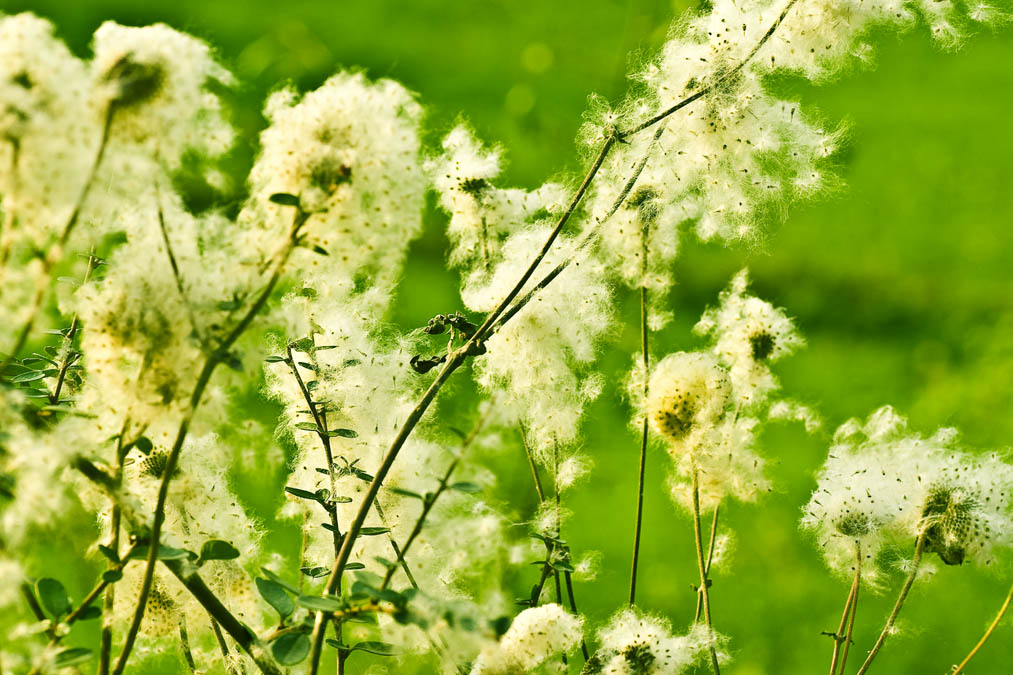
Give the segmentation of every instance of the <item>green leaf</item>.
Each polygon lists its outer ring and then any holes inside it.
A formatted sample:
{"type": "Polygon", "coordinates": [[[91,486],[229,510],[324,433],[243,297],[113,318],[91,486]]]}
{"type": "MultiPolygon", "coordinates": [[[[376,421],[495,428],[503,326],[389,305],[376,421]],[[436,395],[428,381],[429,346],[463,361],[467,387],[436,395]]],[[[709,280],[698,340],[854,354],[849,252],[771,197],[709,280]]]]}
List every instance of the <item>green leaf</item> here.
{"type": "Polygon", "coordinates": [[[301,606],[314,611],[333,612],[344,610],[344,606],[335,596],[321,596],[299,595],[298,602],[301,606]]]}
{"type": "Polygon", "coordinates": [[[289,592],[295,595],[300,594],[297,588],[287,582],[275,573],[265,567],[261,567],[261,571],[267,578],[280,586],[289,592]]]}
{"type": "Polygon", "coordinates": [[[326,249],[319,245],[314,245],[312,250],[316,253],[325,256],[329,256],[329,252],[326,249]]]}
{"type": "Polygon", "coordinates": [[[109,560],[115,564],[120,562],[120,558],[115,550],[107,546],[103,545],[98,545],[98,551],[109,560]]]}
{"type": "Polygon", "coordinates": [[[365,565],[362,563],[352,562],[345,565],[344,570],[347,571],[360,570],[365,568],[365,565]]]}
{"type": "Polygon", "coordinates": [[[302,338],[290,343],[292,349],[306,353],[312,353],[315,348],[312,338],[302,338]]]}
{"type": "Polygon", "coordinates": [[[315,423],[309,422],[301,422],[295,424],[293,428],[306,431],[312,431],[318,433],[322,433],[322,431],[315,423]]]}
{"type": "Polygon", "coordinates": [[[58,580],[51,578],[43,578],[36,581],[35,590],[41,604],[53,618],[58,618],[69,612],[71,608],[70,601],[65,588],[58,580]]]}
{"type": "Polygon", "coordinates": [[[297,488],[286,486],[285,491],[293,496],[305,499],[319,502],[326,498],[326,496],[322,498],[320,494],[297,488]]]}
{"type": "Polygon", "coordinates": [[[265,358],[265,362],[270,363],[274,363],[285,362],[288,360],[284,357],[275,355],[272,355],[265,358]]]}
{"type": "Polygon", "coordinates": [[[374,536],[384,534],[390,532],[390,528],[384,527],[361,527],[359,534],[362,536],[374,536]]]}
{"type": "Polygon", "coordinates": [[[56,669],[59,669],[81,664],[92,658],[92,650],[81,647],[75,647],[62,650],[55,656],[53,664],[56,669]]]}
{"type": "Polygon", "coordinates": [[[82,621],[89,620],[93,620],[101,617],[102,611],[99,607],[94,605],[90,605],[89,607],[80,614],[78,620],[82,621]]]}
{"type": "Polygon", "coordinates": [[[282,619],[289,617],[294,611],[294,604],[282,585],[269,579],[257,578],[255,581],[258,590],[263,598],[272,606],[282,619]]]}
{"type": "Polygon", "coordinates": [[[239,550],[224,540],[213,539],[207,541],[203,544],[199,558],[202,563],[211,560],[230,560],[238,558],[240,554],[239,550]]]}
{"type": "Polygon", "coordinates": [[[320,578],[329,575],[329,569],[321,566],[315,567],[301,567],[300,570],[303,574],[312,578],[320,578]]]}
{"type": "Polygon", "coordinates": [[[481,492],[483,488],[478,484],[471,482],[457,482],[450,486],[451,489],[466,493],[472,493],[470,494],[481,492]]]}
{"type": "Polygon", "coordinates": [[[571,563],[567,560],[554,560],[549,562],[550,567],[555,570],[561,572],[574,572],[574,569],[571,563]]]}
{"type": "Polygon", "coordinates": [[[116,570],[108,570],[102,573],[102,579],[108,583],[114,583],[122,579],[123,575],[122,571],[116,570]]]}
{"type": "Polygon", "coordinates": [[[342,428],[338,428],[340,429],[335,429],[327,431],[327,435],[331,437],[356,438],[359,435],[354,430],[342,428]]]}
{"type": "Polygon", "coordinates": [[[43,379],[46,375],[46,371],[40,371],[30,371],[16,376],[10,380],[14,383],[21,383],[30,382],[43,379]]]}
{"type": "MultiPolygon", "coordinates": [[[[183,559],[196,560],[198,555],[190,551],[161,545],[157,557],[158,560],[181,560],[183,559]]],[[[148,554],[148,546],[138,546],[133,549],[128,558],[134,560],[146,559],[148,554]]]]}
{"type": "Polygon", "coordinates": [[[326,644],[335,648],[342,651],[348,651],[348,646],[336,640],[336,639],[329,638],[325,640],[326,644]]]}
{"type": "Polygon", "coordinates": [[[288,193],[275,193],[269,196],[269,201],[280,205],[296,207],[300,207],[300,200],[298,196],[288,193]]]}
{"type": "Polygon", "coordinates": [[[303,633],[286,633],[274,640],[271,647],[272,653],[276,661],[283,666],[291,666],[296,665],[305,659],[310,650],[310,639],[303,633]]]}
{"type": "Polygon", "coordinates": [[[361,651],[372,654],[384,656],[393,656],[399,653],[393,645],[388,643],[376,641],[366,641],[355,644],[348,651],[361,651]]]}
{"type": "Polygon", "coordinates": [[[413,491],[395,487],[390,487],[388,491],[401,496],[418,499],[424,501],[425,499],[422,495],[418,493],[413,491]]]}

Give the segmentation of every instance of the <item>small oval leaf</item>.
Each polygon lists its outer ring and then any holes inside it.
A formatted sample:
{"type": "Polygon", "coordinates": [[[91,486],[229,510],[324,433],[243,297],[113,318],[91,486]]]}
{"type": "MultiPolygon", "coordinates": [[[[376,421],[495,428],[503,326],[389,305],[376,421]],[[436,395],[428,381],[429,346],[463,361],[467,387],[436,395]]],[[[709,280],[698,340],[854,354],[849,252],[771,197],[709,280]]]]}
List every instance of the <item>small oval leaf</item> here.
{"type": "Polygon", "coordinates": [[[296,665],[305,659],[309,652],[310,648],[310,642],[307,636],[303,633],[286,633],[277,638],[272,644],[271,648],[273,656],[278,663],[285,666],[289,666],[296,665]]]}

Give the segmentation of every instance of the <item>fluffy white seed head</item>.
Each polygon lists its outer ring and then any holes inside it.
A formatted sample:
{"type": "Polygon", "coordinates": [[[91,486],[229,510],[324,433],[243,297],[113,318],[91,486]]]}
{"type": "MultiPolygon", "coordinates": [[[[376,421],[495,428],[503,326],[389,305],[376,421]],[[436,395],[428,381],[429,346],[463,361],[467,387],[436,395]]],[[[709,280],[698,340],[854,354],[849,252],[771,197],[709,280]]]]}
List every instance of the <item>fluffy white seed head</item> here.
{"type": "Polygon", "coordinates": [[[717,646],[717,636],[702,625],[696,625],[684,636],[673,635],[668,620],[646,614],[635,608],[621,610],[597,633],[601,646],[588,662],[583,672],[592,675],[676,675],[685,671],[700,660],[711,646],[717,646]]]}
{"type": "Polygon", "coordinates": [[[990,565],[996,551],[1013,543],[1013,520],[1009,511],[1013,488],[1013,467],[996,453],[978,456],[959,450],[953,429],[942,429],[929,438],[908,431],[906,421],[888,406],[875,412],[865,423],[854,419],[838,429],[827,460],[819,474],[817,487],[804,511],[802,526],[816,535],[830,569],[845,575],[852,574],[861,559],[862,574],[875,583],[881,568],[876,555],[891,545],[907,551],[916,537],[925,536],[925,552],[936,553],[945,564],[958,564],[967,561],[990,565]]]}
{"type": "Polygon", "coordinates": [[[369,81],[361,74],[340,73],[331,77],[318,89],[301,96],[289,88],[271,95],[264,110],[270,124],[261,135],[261,152],[250,174],[251,199],[240,219],[254,230],[250,236],[254,256],[261,251],[274,251],[274,247],[255,243],[263,236],[274,242],[287,231],[295,215],[294,207],[270,202],[271,195],[282,193],[298,196],[301,210],[313,213],[303,229],[306,249],[317,247],[292,261],[323,280],[333,276],[356,281],[360,286],[388,288],[397,278],[407,245],[420,231],[425,179],[421,164],[418,128],[423,111],[409,90],[390,80],[369,81]]]}
{"type": "Polygon", "coordinates": [[[696,352],[678,352],[665,357],[654,367],[649,381],[645,409],[653,431],[676,448],[681,448],[687,438],[715,425],[723,416],[730,400],[731,388],[727,373],[711,354],[696,352]]]}
{"type": "Polygon", "coordinates": [[[706,311],[693,330],[699,334],[710,336],[714,342],[713,351],[728,369],[736,402],[745,407],[753,407],[764,402],[769,395],[778,385],[768,365],[794,352],[804,345],[804,341],[787,315],[769,303],[754,296],[747,295],[748,275],[746,270],[742,270],[733,279],[728,289],[721,294],[719,306],[706,311]]]}
{"type": "Polygon", "coordinates": [[[582,619],[569,613],[558,604],[548,604],[527,609],[519,614],[497,644],[483,651],[472,670],[472,675],[511,675],[530,672],[556,655],[567,652],[575,646],[582,636],[582,619]]]}

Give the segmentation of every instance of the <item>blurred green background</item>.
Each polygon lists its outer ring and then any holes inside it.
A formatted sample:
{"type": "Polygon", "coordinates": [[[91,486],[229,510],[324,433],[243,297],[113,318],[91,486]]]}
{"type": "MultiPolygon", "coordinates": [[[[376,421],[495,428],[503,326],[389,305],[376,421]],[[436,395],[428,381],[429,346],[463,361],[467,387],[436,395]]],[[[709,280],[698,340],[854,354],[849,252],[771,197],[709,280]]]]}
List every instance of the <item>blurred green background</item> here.
{"type": "MultiPolygon", "coordinates": [[[[755,505],[731,505],[722,519],[738,537],[733,562],[716,576],[712,594],[715,626],[731,638],[733,675],[810,674],[825,670],[832,643],[819,633],[835,629],[848,588],[827,575],[816,549],[795,528],[834,427],[886,403],[894,404],[920,432],[956,425],[971,448],[1002,448],[1013,440],[1013,237],[1013,34],[975,35],[957,55],[937,50],[922,32],[877,37],[877,67],[819,87],[787,78],[777,85],[831,125],[847,121],[850,140],[839,161],[846,189],[831,199],[794,207],[757,247],[732,249],[686,241],[671,301],[678,320],[652,342],[659,353],[698,345],[688,330],[738,268],[750,266],[756,292],[796,316],[809,347],[777,368],[786,394],[817,407],[826,419],[823,433],[808,437],[795,425],[770,425],[762,438],[777,488],[755,505]]],[[[73,49],[85,55],[90,34],[106,18],[134,25],[162,21],[210,41],[241,81],[233,102],[242,136],[233,163],[239,182],[252,157],[263,97],[284,80],[312,89],[338,68],[363,68],[371,77],[394,77],[418,92],[429,111],[428,132],[432,144],[463,114],[483,138],[507,148],[507,181],[532,188],[554,174],[578,171],[573,142],[589,92],[621,97],[627,66],[662,44],[670,21],[690,3],[640,0],[528,1],[361,0],[357,2],[158,0],[0,1],[3,12],[30,10],[52,19],[73,49]]],[[[591,410],[586,436],[597,469],[568,502],[575,514],[566,534],[575,551],[602,550],[604,567],[596,582],[577,585],[577,599],[592,621],[600,621],[625,602],[638,447],[619,396],[621,375],[638,343],[635,297],[620,289],[614,299],[627,322],[603,359],[613,385],[591,410]]],[[[902,615],[902,634],[889,641],[874,671],[897,674],[945,673],[974,645],[1000,604],[1011,577],[1009,566],[990,572],[968,566],[942,568],[931,583],[917,585],[902,615]]],[[[668,458],[654,450],[650,458],[639,599],[642,607],[667,615],[681,630],[693,615],[695,569],[689,518],[674,508],[665,491],[668,458]]],[[[456,278],[443,270],[443,216],[430,209],[425,237],[414,244],[394,319],[406,327],[422,326],[428,317],[457,307],[456,278]]],[[[968,673],[1012,673],[1013,627],[1009,617],[968,673]]],[[[857,655],[870,646],[894,600],[889,594],[863,595],[858,614],[857,655]]],[[[521,514],[534,506],[522,458],[516,457],[515,470],[501,476],[501,495],[530,495],[531,503],[514,503],[521,514]]],[[[82,572],[76,597],[95,576],[82,572]]]]}

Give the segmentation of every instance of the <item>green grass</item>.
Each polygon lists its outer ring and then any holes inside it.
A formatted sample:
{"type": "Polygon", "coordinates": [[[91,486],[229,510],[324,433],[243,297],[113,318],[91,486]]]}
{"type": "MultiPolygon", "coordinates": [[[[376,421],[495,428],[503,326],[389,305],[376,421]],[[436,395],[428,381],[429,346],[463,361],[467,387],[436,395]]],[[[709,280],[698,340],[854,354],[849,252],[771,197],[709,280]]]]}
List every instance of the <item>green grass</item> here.
{"type": "MultiPolygon", "coordinates": [[[[971,447],[1001,448],[1013,441],[1013,237],[1013,130],[1013,36],[978,35],[957,54],[943,53],[921,34],[877,39],[878,66],[823,87],[787,80],[778,86],[802,100],[805,110],[851,128],[839,171],[846,184],[841,193],[817,203],[794,207],[756,248],[729,249],[686,240],[671,300],[677,321],[652,341],[657,353],[698,345],[688,330],[737,269],[749,265],[756,292],[795,315],[810,346],[777,369],[787,394],[817,407],[827,420],[823,434],[808,438],[797,426],[773,425],[762,438],[777,487],[756,505],[731,505],[722,521],[736,531],[738,545],[730,568],[716,576],[712,594],[716,628],[730,636],[734,675],[810,675],[825,669],[832,643],[819,632],[835,629],[847,590],[845,582],[829,578],[813,545],[795,527],[833,427],[888,402],[894,405],[923,433],[944,425],[958,426],[971,447]]],[[[264,95],[286,79],[313,88],[337,67],[362,67],[371,77],[392,76],[418,92],[428,109],[431,141],[463,114],[484,137],[508,148],[508,180],[531,188],[554,174],[578,170],[572,143],[589,93],[622,94],[628,52],[657,47],[681,2],[406,2],[169,2],[32,0],[0,3],[5,11],[33,10],[54,20],[73,47],[84,53],[90,33],[106,17],[129,23],[165,22],[210,40],[244,83],[235,96],[236,119],[245,135],[234,160],[237,171],[250,161],[264,95]],[[524,49],[541,44],[553,53],[552,65],[539,74],[524,67],[524,49]],[[522,114],[515,109],[525,98],[532,107],[522,114]]],[[[614,298],[626,322],[603,358],[612,385],[590,411],[585,435],[597,469],[568,504],[576,512],[566,535],[576,550],[597,549],[605,554],[600,578],[576,588],[581,607],[594,622],[609,616],[626,599],[638,446],[619,395],[622,372],[638,343],[635,297],[619,289],[614,298]]],[[[1004,597],[1010,567],[988,572],[965,566],[941,568],[932,583],[917,584],[902,617],[902,634],[888,641],[874,673],[945,673],[977,640],[1004,597]]],[[[666,456],[651,451],[639,598],[643,607],[665,614],[681,627],[692,617],[695,579],[690,522],[665,495],[666,456]]],[[[443,270],[442,215],[430,211],[426,235],[414,245],[393,319],[408,328],[458,306],[455,278],[443,270]]],[[[863,594],[859,610],[855,659],[872,644],[893,597],[863,594]]],[[[1008,619],[970,672],[1008,673],[1011,630],[1008,619]]],[[[529,494],[523,459],[505,460],[500,495],[529,494]]],[[[259,510],[269,509],[273,496],[251,495],[259,510]]],[[[90,570],[81,571],[78,596],[93,578],[90,570]]]]}

